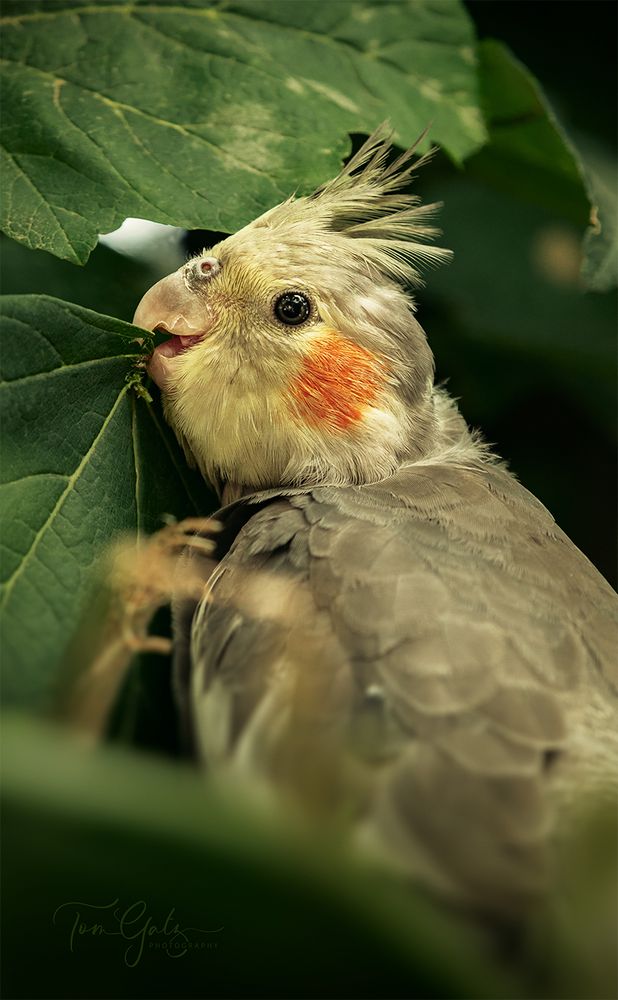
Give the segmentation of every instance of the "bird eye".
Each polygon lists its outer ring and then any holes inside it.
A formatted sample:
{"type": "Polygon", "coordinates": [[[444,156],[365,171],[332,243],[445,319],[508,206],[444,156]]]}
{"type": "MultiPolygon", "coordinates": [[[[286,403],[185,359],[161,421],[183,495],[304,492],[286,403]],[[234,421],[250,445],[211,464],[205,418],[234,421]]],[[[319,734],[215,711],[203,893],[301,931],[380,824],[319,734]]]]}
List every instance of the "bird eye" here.
{"type": "Polygon", "coordinates": [[[299,292],[285,292],[277,298],[274,304],[274,311],[277,318],[283,323],[287,325],[296,326],[301,324],[309,318],[311,311],[311,305],[309,299],[303,294],[299,292]]]}

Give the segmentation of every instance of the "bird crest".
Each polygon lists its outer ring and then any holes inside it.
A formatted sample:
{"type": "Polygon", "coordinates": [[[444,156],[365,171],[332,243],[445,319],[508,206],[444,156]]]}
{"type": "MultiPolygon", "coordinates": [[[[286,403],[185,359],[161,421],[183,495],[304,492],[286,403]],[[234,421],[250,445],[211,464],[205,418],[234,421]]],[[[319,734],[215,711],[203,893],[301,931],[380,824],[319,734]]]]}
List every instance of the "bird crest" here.
{"type": "Polygon", "coordinates": [[[451,250],[427,244],[441,234],[432,222],[442,203],[422,205],[420,197],[411,193],[409,187],[415,172],[428,161],[436,150],[415,158],[415,152],[425,136],[425,130],[412,146],[396,158],[392,158],[392,130],[383,122],[337,175],[310,195],[298,198],[293,196],[265,213],[231,238],[236,243],[246,235],[254,238],[259,230],[267,230],[281,247],[293,252],[295,246],[316,253],[314,259],[321,262],[327,253],[331,262],[365,272],[377,272],[401,284],[422,285],[421,268],[440,264],[451,259],[451,250]]]}

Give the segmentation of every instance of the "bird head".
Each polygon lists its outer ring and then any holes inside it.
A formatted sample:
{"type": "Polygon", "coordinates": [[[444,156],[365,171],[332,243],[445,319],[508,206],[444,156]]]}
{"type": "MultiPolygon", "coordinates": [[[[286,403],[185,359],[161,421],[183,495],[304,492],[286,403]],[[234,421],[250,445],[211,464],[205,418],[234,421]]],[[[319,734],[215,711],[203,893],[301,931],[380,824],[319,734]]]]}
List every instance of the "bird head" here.
{"type": "Polygon", "coordinates": [[[278,486],[372,482],[389,475],[406,459],[425,454],[433,432],[433,359],[407,289],[420,282],[420,267],[449,258],[449,252],[426,244],[437,232],[430,223],[437,205],[422,206],[407,190],[411,175],[423,160],[414,159],[414,146],[393,161],[388,131],[382,125],[335,178],[307,197],[289,198],[219,244],[192,259],[147,291],[134,316],[135,325],[171,334],[149,358],[148,372],[162,391],[166,416],[188,455],[215,488],[257,489],[278,486]]]}

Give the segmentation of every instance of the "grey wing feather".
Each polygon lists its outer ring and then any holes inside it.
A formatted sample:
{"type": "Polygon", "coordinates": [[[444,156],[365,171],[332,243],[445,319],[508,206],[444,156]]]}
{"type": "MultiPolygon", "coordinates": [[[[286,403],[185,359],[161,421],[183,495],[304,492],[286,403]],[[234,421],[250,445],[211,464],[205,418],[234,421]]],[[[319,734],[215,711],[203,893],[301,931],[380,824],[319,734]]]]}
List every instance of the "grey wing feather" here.
{"type": "Polygon", "coordinates": [[[201,719],[203,751],[223,716],[228,720],[215,754],[231,756],[243,744],[245,760],[262,758],[265,770],[304,784],[291,762],[307,758],[289,747],[317,747],[332,779],[330,792],[345,785],[345,766],[336,769],[329,754],[362,758],[368,773],[357,808],[363,837],[385,848],[415,875],[482,906],[513,907],[541,884],[548,833],[557,811],[583,783],[603,782],[616,763],[617,679],[616,670],[617,598],[609,586],[557,526],[545,508],[500,467],[465,468],[412,464],[384,483],[359,487],[322,487],[265,500],[244,525],[220,565],[210,598],[193,620],[193,713],[201,719]]]}

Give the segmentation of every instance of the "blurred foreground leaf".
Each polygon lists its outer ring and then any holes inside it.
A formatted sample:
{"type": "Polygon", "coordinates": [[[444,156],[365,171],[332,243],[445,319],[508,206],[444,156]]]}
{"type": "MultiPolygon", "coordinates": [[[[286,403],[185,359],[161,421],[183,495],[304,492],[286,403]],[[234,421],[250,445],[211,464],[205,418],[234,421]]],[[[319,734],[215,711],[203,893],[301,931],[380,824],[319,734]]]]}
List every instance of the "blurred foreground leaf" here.
{"type": "Polygon", "coordinates": [[[549,1000],[591,1000],[614,1000],[618,993],[618,967],[616,961],[618,934],[618,814],[616,794],[606,788],[597,797],[584,794],[571,804],[557,847],[555,862],[556,880],[560,890],[533,913],[526,931],[525,964],[539,985],[538,994],[549,1000]]]}
{"type": "Polygon", "coordinates": [[[189,769],[114,751],[87,751],[80,742],[33,722],[10,717],[3,726],[4,990],[10,997],[208,996],[297,997],[323,995],[343,997],[487,997],[522,995],[496,973],[478,938],[458,920],[446,916],[424,896],[347,855],[337,833],[310,826],[301,831],[296,822],[246,800],[247,790],[206,785],[203,777],[189,769]],[[186,932],[187,953],[178,953],[183,939],[160,931],[169,912],[186,932]],[[120,914],[134,905],[122,936],[109,904],[117,900],[120,914]],[[141,931],[148,917],[160,930],[146,928],[140,955],[141,931]],[[116,934],[79,930],[97,924],[116,934]]]}
{"type": "Polygon", "coordinates": [[[179,517],[209,510],[212,502],[199,477],[191,473],[157,407],[137,398],[125,380],[140,354],[133,339],[138,331],[127,324],[45,296],[8,296],[3,301],[1,325],[3,381],[0,385],[0,415],[2,419],[2,586],[0,602],[5,700],[36,705],[45,702],[57,680],[57,669],[94,590],[100,554],[119,533],[149,532],[159,526],[164,512],[179,517]]]}
{"type": "Polygon", "coordinates": [[[486,141],[478,103],[473,29],[461,3],[436,0],[408,0],[396,3],[315,0],[305,5],[289,0],[171,5],[163,0],[147,2],[74,4],[67,0],[41,0],[37,4],[5,3],[3,77],[4,232],[32,248],[43,248],[67,260],[84,263],[101,232],[113,230],[127,215],[193,228],[235,230],[299,187],[314,187],[336,172],[347,147],[346,132],[370,131],[388,116],[403,144],[411,144],[431,121],[433,139],[459,160],[486,141]]]}

